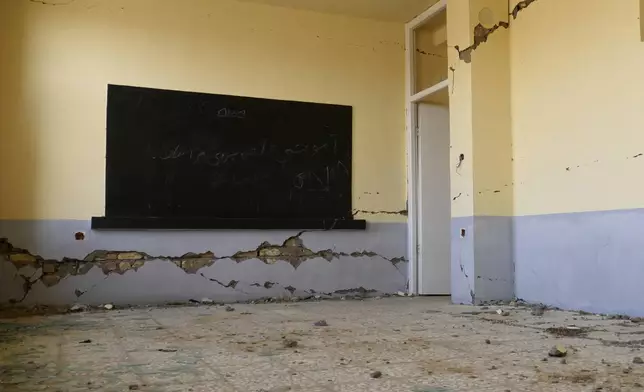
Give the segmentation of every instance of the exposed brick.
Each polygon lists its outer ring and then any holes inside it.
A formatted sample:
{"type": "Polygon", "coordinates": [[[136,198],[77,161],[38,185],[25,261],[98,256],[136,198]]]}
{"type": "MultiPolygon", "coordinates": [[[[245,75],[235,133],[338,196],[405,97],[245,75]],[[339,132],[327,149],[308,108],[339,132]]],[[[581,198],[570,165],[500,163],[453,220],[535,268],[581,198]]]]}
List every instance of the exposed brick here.
{"type": "Polygon", "coordinates": [[[124,252],[118,254],[118,259],[121,260],[139,260],[144,258],[145,257],[141,254],[137,252],[124,252]]]}
{"type": "Polygon", "coordinates": [[[116,262],[110,261],[109,261],[102,264],[103,270],[105,272],[110,272],[114,271],[118,269],[116,262]]]}
{"type": "Polygon", "coordinates": [[[54,261],[46,261],[43,265],[42,267],[43,273],[48,274],[53,274],[55,271],[56,273],[56,264],[58,264],[54,261]]]}
{"type": "Polygon", "coordinates": [[[145,262],[141,260],[140,260],[133,262],[131,268],[135,270],[135,271],[144,266],[145,262]]]}
{"type": "Polygon", "coordinates": [[[262,257],[277,257],[281,255],[282,253],[281,249],[277,247],[269,247],[265,248],[259,249],[259,256],[262,257]]]}
{"type": "Polygon", "coordinates": [[[210,258],[199,258],[201,259],[196,259],[182,260],[181,264],[181,268],[186,272],[190,274],[194,274],[202,268],[210,266],[214,264],[215,260],[210,258]]]}
{"type": "Polygon", "coordinates": [[[103,250],[96,250],[88,254],[84,259],[84,261],[88,262],[101,261],[107,259],[108,252],[103,250]]]}
{"type": "Polygon", "coordinates": [[[236,261],[239,262],[251,259],[257,258],[257,251],[242,251],[235,253],[231,258],[236,261]]]}
{"type": "Polygon", "coordinates": [[[118,266],[119,270],[120,270],[124,272],[130,270],[132,267],[130,263],[128,262],[120,262],[118,266]]]}
{"type": "Polygon", "coordinates": [[[9,257],[10,261],[16,263],[33,263],[37,261],[36,257],[30,254],[26,253],[20,253],[16,254],[11,254],[9,257]]]}

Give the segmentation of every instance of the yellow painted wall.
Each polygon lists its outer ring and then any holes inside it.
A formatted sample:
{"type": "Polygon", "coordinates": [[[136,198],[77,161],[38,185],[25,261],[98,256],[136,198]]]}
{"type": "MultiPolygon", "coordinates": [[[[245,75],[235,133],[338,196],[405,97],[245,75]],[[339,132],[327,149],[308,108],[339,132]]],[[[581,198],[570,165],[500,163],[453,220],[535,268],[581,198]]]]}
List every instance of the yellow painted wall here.
{"type": "Polygon", "coordinates": [[[450,83],[449,89],[450,121],[450,163],[453,170],[450,175],[452,201],[452,217],[474,216],[474,196],[472,154],[473,149],[472,136],[472,74],[471,65],[459,60],[458,53],[453,49],[453,45],[458,45],[462,48],[470,45],[472,40],[469,14],[470,10],[469,2],[457,0],[449,0],[447,7],[447,41],[452,50],[448,50],[448,65],[455,70],[448,75],[450,83]],[[455,167],[462,152],[466,158],[459,168],[455,167]]]}
{"type": "Polygon", "coordinates": [[[462,51],[474,44],[473,31],[479,22],[479,13],[484,8],[493,18],[493,23],[488,28],[499,22],[507,22],[507,0],[474,0],[470,1],[450,0],[447,8],[448,24],[449,65],[453,70],[450,74],[450,98],[451,174],[452,216],[509,216],[513,214],[512,165],[512,137],[510,117],[510,82],[509,31],[502,28],[490,35],[487,41],[471,52],[471,63],[460,58],[456,46],[462,51]],[[457,167],[460,153],[464,155],[464,161],[457,167]]]}
{"type": "Polygon", "coordinates": [[[640,38],[639,0],[538,0],[519,14],[511,29],[511,67],[512,123],[514,146],[515,210],[516,215],[637,208],[644,208],[644,157],[633,158],[644,151],[644,45],[640,38]]]}
{"type": "MultiPolygon", "coordinates": [[[[510,81],[510,49],[509,42],[510,30],[500,27],[489,36],[487,41],[477,48],[472,54],[472,103],[474,186],[474,211],[476,216],[512,216],[513,212],[512,134],[510,116],[511,110],[510,81]]],[[[488,28],[508,21],[507,0],[470,0],[471,32],[484,19],[490,18],[488,28]]]]}
{"type": "MultiPolygon", "coordinates": [[[[404,54],[404,29],[402,24],[387,23],[223,0],[75,0],[66,5],[52,6],[26,0],[1,0],[0,9],[0,219],[84,219],[104,213],[105,123],[106,87],[107,83],[351,105],[354,109],[354,161],[353,182],[354,208],[361,210],[392,211],[405,209],[404,54]]],[[[404,220],[401,216],[369,215],[372,220],[404,220]]]]}

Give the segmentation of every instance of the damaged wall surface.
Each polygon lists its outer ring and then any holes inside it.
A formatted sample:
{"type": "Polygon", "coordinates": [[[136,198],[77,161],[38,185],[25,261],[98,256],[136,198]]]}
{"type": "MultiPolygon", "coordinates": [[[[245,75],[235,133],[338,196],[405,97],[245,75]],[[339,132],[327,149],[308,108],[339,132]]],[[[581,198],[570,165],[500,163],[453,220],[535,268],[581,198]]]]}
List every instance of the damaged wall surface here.
{"type": "Polygon", "coordinates": [[[453,0],[448,2],[447,23],[448,30],[450,93],[449,91],[450,117],[452,220],[452,252],[451,269],[452,297],[455,302],[471,304],[489,300],[508,300],[514,296],[514,270],[512,252],[512,217],[513,213],[512,162],[512,136],[510,118],[510,52],[509,41],[513,22],[507,0],[480,0],[466,1],[453,0]]]}
{"type": "Polygon", "coordinates": [[[639,0],[627,0],[616,2],[596,0],[536,0],[520,13],[511,29],[512,122],[514,153],[516,295],[527,300],[594,312],[644,315],[644,285],[644,253],[641,240],[644,209],[644,185],[640,180],[644,171],[644,111],[644,43],[640,41],[639,0]]]}
{"type": "Polygon", "coordinates": [[[405,237],[404,98],[404,32],[402,23],[382,22],[226,0],[193,0],[187,3],[168,0],[17,0],[0,2],[0,176],[0,264],[0,302],[51,303],[144,303],[194,299],[233,300],[263,297],[376,290],[383,293],[406,289],[405,237]],[[104,214],[106,87],[108,83],[170,89],[349,105],[353,107],[353,214],[370,221],[367,232],[162,231],[91,232],[88,218],[104,214]],[[84,232],[84,240],[75,240],[75,232],[84,232]]]}
{"type": "Polygon", "coordinates": [[[644,186],[637,180],[643,171],[644,119],[644,78],[640,70],[644,62],[644,48],[639,38],[639,0],[612,2],[597,0],[511,0],[478,0],[467,2],[453,0],[448,3],[448,39],[454,50],[450,51],[450,95],[453,174],[452,179],[452,274],[453,300],[468,303],[507,296],[513,292],[521,299],[565,308],[604,313],[624,313],[637,316],[644,315],[643,295],[644,257],[641,244],[644,186]],[[610,30],[596,28],[600,25],[612,25],[610,30]],[[497,15],[485,21],[482,15],[497,15]]]}
{"type": "Polygon", "coordinates": [[[67,304],[78,302],[89,304],[143,304],[195,300],[206,298],[222,302],[277,297],[343,296],[349,293],[390,293],[404,290],[406,286],[407,262],[404,256],[405,242],[405,226],[374,222],[366,232],[304,232],[296,233],[245,231],[220,233],[206,232],[89,232],[89,222],[80,221],[10,222],[0,222],[0,234],[11,233],[13,238],[0,239],[0,300],[24,304],[67,304]],[[85,230],[88,234],[82,242],[67,234],[85,230]]]}
{"type": "MultiPolygon", "coordinates": [[[[404,152],[404,31],[402,23],[389,23],[227,0],[191,0],[190,4],[169,0],[54,0],[42,2],[17,0],[0,2],[0,45],[3,55],[0,76],[0,128],[3,134],[0,146],[0,168],[3,180],[0,184],[0,219],[86,219],[104,214],[106,87],[108,83],[167,89],[348,105],[353,107],[353,208],[357,211],[401,211],[406,209],[404,152]]],[[[405,217],[388,214],[364,214],[369,220],[403,222],[405,217]]]]}

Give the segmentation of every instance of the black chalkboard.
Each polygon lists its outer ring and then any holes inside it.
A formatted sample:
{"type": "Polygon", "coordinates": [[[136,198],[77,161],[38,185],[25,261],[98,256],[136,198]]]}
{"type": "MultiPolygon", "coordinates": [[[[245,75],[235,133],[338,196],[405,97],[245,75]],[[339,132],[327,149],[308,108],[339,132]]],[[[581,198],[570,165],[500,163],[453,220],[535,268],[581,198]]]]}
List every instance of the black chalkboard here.
{"type": "Polygon", "coordinates": [[[108,85],[107,111],[106,217],[157,218],[282,219],[301,219],[352,220],[351,201],[352,107],[347,106],[287,101],[114,85],[108,85]]]}

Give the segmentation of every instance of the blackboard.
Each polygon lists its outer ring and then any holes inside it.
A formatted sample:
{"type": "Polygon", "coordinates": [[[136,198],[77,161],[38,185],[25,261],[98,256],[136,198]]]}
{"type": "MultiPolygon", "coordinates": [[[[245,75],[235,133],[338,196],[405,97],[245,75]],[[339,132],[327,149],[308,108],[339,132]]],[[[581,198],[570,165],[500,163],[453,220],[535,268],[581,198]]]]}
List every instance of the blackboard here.
{"type": "Polygon", "coordinates": [[[332,219],[351,220],[352,130],[352,108],[347,106],[200,93],[115,85],[109,85],[107,104],[106,205],[106,217],[159,218],[282,219],[332,219]]]}

